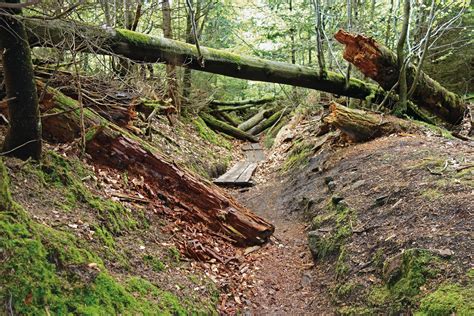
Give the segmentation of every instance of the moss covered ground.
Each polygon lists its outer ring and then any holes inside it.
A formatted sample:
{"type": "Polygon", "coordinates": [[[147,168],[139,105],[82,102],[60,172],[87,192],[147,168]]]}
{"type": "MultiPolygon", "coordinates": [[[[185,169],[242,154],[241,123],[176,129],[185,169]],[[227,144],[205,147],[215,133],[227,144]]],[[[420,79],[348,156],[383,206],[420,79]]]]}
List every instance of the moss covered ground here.
{"type": "MultiPolygon", "coordinates": [[[[10,180],[4,163],[0,160],[0,250],[2,261],[0,268],[1,279],[0,290],[0,302],[5,314],[36,315],[67,315],[71,314],[90,315],[153,315],[157,314],[182,315],[193,313],[213,313],[214,307],[210,304],[199,305],[192,301],[160,288],[159,284],[151,282],[138,276],[126,275],[117,278],[114,272],[110,271],[103,260],[104,256],[113,261],[117,253],[111,252],[107,255],[97,252],[97,248],[68,231],[58,229],[33,219],[34,210],[25,208],[13,200],[10,191],[10,180]]],[[[50,151],[39,166],[29,165],[25,167],[26,173],[34,174],[46,185],[70,192],[68,201],[71,210],[75,208],[75,204],[85,204],[97,212],[98,224],[96,230],[99,242],[109,249],[114,249],[114,237],[144,226],[141,215],[132,215],[119,203],[99,197],[83,185],[80,180],[87,172],[81,166],[79,161],[70,160],[50,151]]],[[[165,265],[157,258],[145,256],[142,262],[161,272],[165,265]]],[[[118,261],[125,259],[117,257],[118,261]]]]}

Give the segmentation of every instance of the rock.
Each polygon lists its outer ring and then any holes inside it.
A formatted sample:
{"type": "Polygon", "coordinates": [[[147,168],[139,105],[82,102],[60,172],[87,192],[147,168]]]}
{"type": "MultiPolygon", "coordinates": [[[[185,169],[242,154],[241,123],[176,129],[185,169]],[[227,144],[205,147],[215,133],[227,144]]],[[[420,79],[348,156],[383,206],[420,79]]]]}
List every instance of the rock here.
{"type": "Polygon", "coordinates": [[[306,272],[302,274],[301,285],[304,287],[306,287],[310,285],[312,281],[312,277],[310,272],[306,272]]]}
{"type": "Polygon", "coordinates": [[[336,183],[333,181],[329,181],[331,182],[327,183],[327,185],[330,191],[334,191],[336,187],[336,183]]]}
{"type": "Polygon", "coordinates": [[[312,231],[311,231],[307,233],[308,240],[308,245],[312,254],[313,258],[317,258],[318,254],[319,244],[320,246],[321,241],[325,234],[323,232],[316,230],[312,231]]]}
{"type": "Polygon", "coordinates": [[[340,196],[336,195],[335,194],[332,198],[332,203],[335,205],[341,204],[339,203],[344,200],[344,198],[340,196]]]}
{"type": "Polygon", "coordinates": [[[438,255],[443,258],[448,258],[454,255],[454,252],[452,250],[448,249],[434,249],[430,251],[437,255],[438,255]]]}

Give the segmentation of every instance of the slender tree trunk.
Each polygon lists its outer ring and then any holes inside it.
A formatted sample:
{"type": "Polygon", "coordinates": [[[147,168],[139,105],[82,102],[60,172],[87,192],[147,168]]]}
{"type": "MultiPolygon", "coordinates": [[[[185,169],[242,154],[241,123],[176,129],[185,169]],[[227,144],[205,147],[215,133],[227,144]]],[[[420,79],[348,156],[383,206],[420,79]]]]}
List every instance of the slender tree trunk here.
{"type": "MultiPolygon", "coordinates": [[[[8,101],[9,127],[3,146],[3,154],[8,154],[23,159],[31,158],[36,159],[40,159],[41,155],[41,124],[39,116],[38,101],[31,59],[30,50],[27,39],[27,35],[23,23],[15,18],[14,15],[20,15],[22,10],[14,9],[5,9],[4,14],[0,15],[0,47],[3,53],[2,59],[6,92],[8,101]]],[[[20,3],[19,0],[8,0],[2,2],[13,3],[20,3]]]]}
{"type": "MultiPolygon", "coordinates": [[[[189,103],[189,98],[191,93],[192,79],[192,70],[186,67],[184,70],[182,82],[182,100],[183,110],[189,103]]],[[[188,12],[186,20],[186,43],[195,44],[192,28],[192,15],[188,12]]],[[[194,1],[190,0],[192,5],[194,5],[194,1]]],[[[200,5],[200,1],[197,1],[199,7],[200,5]]],[[[199,11],[197,8],[197,12],[199,11]]]]}
{"type": "Polygon", "coordinates": [[[387,22],[385,34],[385,46],[390,47],[389,42],[390,44],[391,32],[391,20],[393,12],[394,0],[391,0],[390,2],[390,6],[389,11],[387,17],[387,22]]]}
{"type": "MultiPolygon", "coordinates": [[[[178,115],[180,112],[180,101],[177,88],[177,81],[176,66],[171,64],[167,64],[166,68],[167,78],[167,91],[168,97],[172,99],[173,105],[176,107],[178,115]]],[[[171,9],[169,0],[162,0],[162,11],[163,17],[162,24],[163,34],[165,38],[173,39],[172,26],[171,9]]]]}
{"type": "Polygon", "coordinates": [[[409,27],[410,13],[411,6],[410,5],[410,0],[405,0],[404,5],[404,19],[401,33],[398,41],[397,48],[397,63],[400,74],[399,79],[399,102],[394,109],[394,114],[398,116],[406,112],[407,106],[407,79],[406,62],[405,45],[408,39],[407,36],[409,27]]]}
{"type": "Polygon", "coordinates": [[[313,0],[313,3],[315,11],[316,29],[317,51],[318,62],[320,70],[320,76],[324,76],[326,72],[326,69],[324,55],[322,40],[323,25],[322,20],[322,16],[320,0],[313,0]]]}

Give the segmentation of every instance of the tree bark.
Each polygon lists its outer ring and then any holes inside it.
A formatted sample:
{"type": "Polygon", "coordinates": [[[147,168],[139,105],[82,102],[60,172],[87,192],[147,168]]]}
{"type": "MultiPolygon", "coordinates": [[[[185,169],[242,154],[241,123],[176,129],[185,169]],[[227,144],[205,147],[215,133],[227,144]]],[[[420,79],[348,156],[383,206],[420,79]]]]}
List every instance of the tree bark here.
{"type": "MultiPolygon", "coordinates": [[[[389,91],[397,82],[400,75],[396,55],[386,47],[376,42],[371,38],[360,35],[348,33],[340,29],[336,34],[335,37],[339,42],[345,45],[344,58],[354,64],[360,71],[380,84],[385,90],[389,91]]],[[[450,124],[454,125],[458,124],[462,121],[466,108],[460,97],[444,88],[437,82],[421,71],[419,75],[418,83],[410,99],[421,108],[450,124]]],[[[407,82],[408,86],[412,86],[416,73],[415,65],[409,64],[406,66],[407,76],[407,82]]]]}
{"type": "Polygon", "coordinates": [[[233,106],[247,105],[248,104],[257,105],[264,104],[275,101],[275,97],[266,97],[268,98],[256,99],[252,99],[233,101],[224,101],[214,100],[209,103],[212,105],[233,106]]]}
{"type": "MultiPolygon", "coordinates": [[[[183,220],[204,223],[211,231],[227,236],[239,245],[249,245],[262,243],[273,233],[274,227],[263,219],[259,217],[227,195],[220,189],[210,183],[205,183],[163,156],[147,143],[114,124],[107,121],[88,109],[84,109],[84,121],[87,131],[87,138],[86,151],[95,162],[143,178],[155,193],[154,199],[164,201],[165,204],[181,214],[183,220]]],[[[77,102],[69,98],[52,88],[48,88],[41,104],[42,110],[61,114],[50,116],[45,116],[43,124],[45,137],[50,140],[63,142],[72,140],[78,137],[80,131],[79,112],[74,110],[78,108],[77,102]]]]}
{"type": "Polygon", "coordinates": [[[397,45],[397,62],[399,74],[399,80],[398,78],[399,88],[399,101],[392,112],[396,115],[399,116],[405,113],[407,109],[407,95],[408,91],[407,82],[407,70],[406,63],[407,63],[405,55],[405,45],[409,40],[408,36],[409,28],[411,6],[410,3],[411,0],[404,0],[404,18],[402,28],[399,39],[397,45]]]}
{"type": "MultiPolygon", "coordinates": [[[[40,159],[42,146],[41,139],[41,123],[39,117],[38,101],[31,58],[30,49],[27,40],[27,35],[23,23],[13,15],[21,15],[21,10],[17,9],[5,9],[4,14],[0,15],[0,47],[3,53],[2,59],[3,67],[9,118],[9,128],[3,145],[2,154],[6,154],[23,159],[33,158],[34,159],[40,159]]],[[[19,0],[5,1],[6,3],[19,4],[19,0]]]]}
{"type": "Polygon", "coordinates": [[[238,139],[252,142],[256,143],[259,140],[254,136],[231,125],[219,120],[215,118],[211,115],[203,112],[199,114],[206,124],[212,129],[223,133],[231,136],[238,139]]]}
{"type": "MultiPolygon", "coordinates": [[[[171,98],[179,114],[181,110],[180,99],[178,93],[177,78],[176,69],[176,65],[170,63],[166,65],[167,81],[167,93],[169,98],[171,98]]],[[[171,10],[169,0],[162,0],[162,16],[163,14],[162,24],[163,34],[165,38],[171,39],[173,38],[172,27],[171,10]]]]}
{"type": "Polygon", "coordinates": [[[253,135],[257,135],[269,128],[278,122],[278,121],[291,112],[292,108],[285,108],[275,113],[268,118],[262,121],[249,130],[248,132],[253,135]]]}
{"type": "Polygon", "coordinates": [[[244,131],[246,131],[250,129],[259,123],[263,120],[264,120],[266,115],[268,116],[269,110],[262,109],[256,114],[244,122],[238,125],[238,128],[244,131]]]}
{"type": "Polygon", "coordinates": [[[122,29],[106,29],[85,25],[77,24],[73,25],[66,22],[56,21],[47,23],[39,20],[28,20],[27,24],[30,30],[30,43],[34,46],[49,46],[60,45],[64,47],[72,47],[71,42],[76,41],[76,46],[85,51],[102,54],[118,54],[133,60],[152,63],[163,62],[192,69],[244,79],[293,85],[361,99],[374,96],[377,91],[377,86],[355,79],[351,79],[349,85],[345,87],[345,78],[337,73],[329,72],[323,77],[315,70],[311,68],[247,56],[243,56],[224,51],[209,48],[201,47],[204,60],[204,66],[198,61],[199,57],[195,46],[166,38],[154,37],[122,29]],[[90,42],[94,40],[94,45],[83,45],[90,42]],[[75,32],[69,32],[73,28],[75,32]]]}
{"type": "Polygon", "coordinates": [[[370,140],[382,136],[400,132],[406,132],[415,127],[408,121],[391,116],[385,116],[356,109],[351,109],[339,104],[333,101],[330,106],[330,114],[323,121],[341,130],[348,139],[354,142],[361,142],[370,140]]]}

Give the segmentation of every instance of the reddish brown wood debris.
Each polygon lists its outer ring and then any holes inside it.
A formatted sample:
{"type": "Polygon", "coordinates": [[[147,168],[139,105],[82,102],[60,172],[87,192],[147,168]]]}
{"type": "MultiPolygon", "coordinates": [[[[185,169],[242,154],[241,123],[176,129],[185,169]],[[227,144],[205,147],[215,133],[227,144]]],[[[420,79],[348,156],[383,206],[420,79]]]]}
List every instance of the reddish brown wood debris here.
{"type": "Polygon", "coordinates": [[[343,58],[355,65],[362,73],[371,78],[377,77],[378,75],[377,59],[382,55],[374,39],[358,34],[349,33],[341,29],[334,36],[336,40],[345,45],[345,49],[343,54],[343,58]]]}

